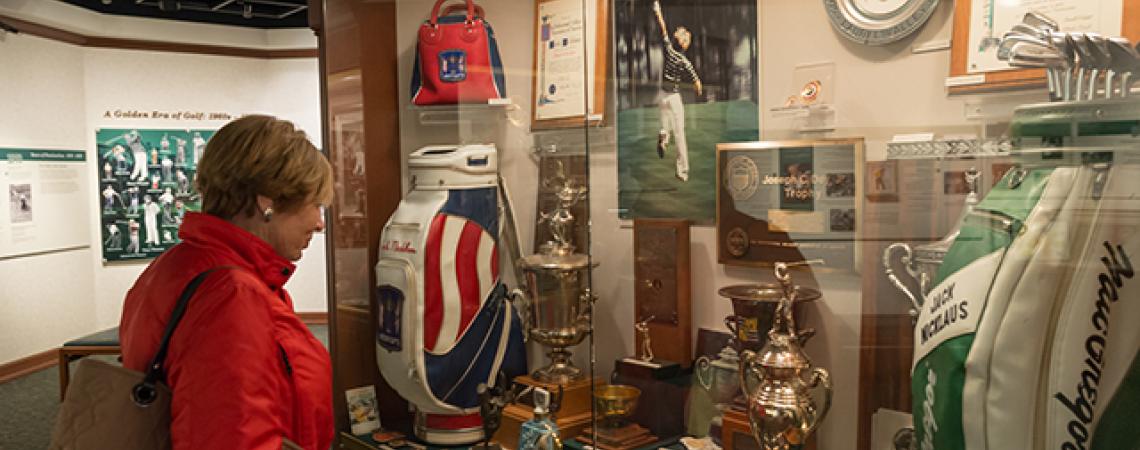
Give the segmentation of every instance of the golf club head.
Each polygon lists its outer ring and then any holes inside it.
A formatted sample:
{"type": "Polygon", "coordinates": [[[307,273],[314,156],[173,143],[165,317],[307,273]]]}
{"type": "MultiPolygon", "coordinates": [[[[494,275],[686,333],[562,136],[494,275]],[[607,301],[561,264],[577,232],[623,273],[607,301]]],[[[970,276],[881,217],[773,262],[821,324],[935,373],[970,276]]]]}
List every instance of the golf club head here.
{"type": "Polygon", "coordinates": [[[1103,69],[1108,68],[1111,64],[1108,44],[1108,40],[1104,37],[1096,33],[1085,33],[1085,35],[1090,53],[1093,57],[1093,62],[1096,67],[1103,69]]]}
{"type": "Polygon", "coordinates": [[[1091,50],[1086,36],[1082,33],[1068,33],[1067,36],[1076,54],[1076,80],[1074,84],[1070,99],[1077,100],[1084,98],[1084,91],[1086,80],[1086,74],[1092,70],[1094,66],[1094,56],[1091,50]]]}
{"type": "Polygon", "coordinates": [[[1122,81],[1121,88],[1121,95],[1124,96],[1126,87],[1122,85],[1125,81],[1125,73],[1129,79],[1133,70],[1140,61],[1140,57],[1127,38],[1115,37],[1106,40],[1105,45],[1109,55],[1109,62],[1108,71],[1106,75],[1105,90],[1105,98],[1111,98],[1114,94],[1114,86],[1113,81],[1116,76],[1120,76],[1122,81]]]}
{"type": "Polygon", "coordinates": [[[1128,97],[1130,93],[1131,83],[1134,73],[1140,70],[1140,51],[1133,47],[1131,42],[1127,38],[1119,37],[1114,37],[1109,39],[1109,48],[1110,52],[1113,56],[1113,61],[1114,71],[1120,75],[1120,93],[1121,97],[1128,97]]]}
{"type": "Polygon", "coordinates": [[[1055,31],[1050,33],[1050,43],[1067,59],[1068,63],[1063,70],[1059,70],[1056,81],[1057,88],[1060,92],[1058,96],[1060,100],[1069,100],[1072,91],[1073,67],[1075,65],[1076,55],[1074,46],[1066,33],[1055,31]]]}
{"type": "Polygon", "coordinates": [[[1051,31],[1055,31],[1059,30],[1059,24],[1053,19],[1043,14],[1036,11],[1030,11],[1025,14],[1022,21],[1024,23],[1035,28],[1042,29],[1047,29],[1051,31]]]}
{"type": "Polygon", "coordinates": [[[1060,73],[1070,65],[1069,59],[1062,54],[1059,50],[1051,46],[1025,41],[1021,41],[1013,45],[1010,52],[1009,64],[1014,67],[1025,68],[1046,68],[1047,84],[1050,101],[1064,99],[1065,91],[1060,73]]]}
{"type": "Polygon", "coordinates": [[[1047,39],[1050,31],[1040,29],[1023,23],[1013,25],[1010,30],[1011,33],[1018,33],[1035,37],[1039,39],[1047,39]]]}
{"type": "Polygon", "coordinates": [[[1112,37],[1108,39],[1110,51],[1114,47],[1118,48],[1118,51],[1126,52],[1135,59],[1140,60],[1140,51],[1133,47],[1129,39],[1122,37],[1112,37]]]}
{"type": "Polygon", "coordinates": [[[1111,57],[1108,53],[1107,41],[1101,34],[1090,32],[1086,32],[1085,37],[1088,44],[1087,46],[1091,60],[1092,67],[1088,81],[1087,93],[1086,98],[1090,100],[1093,99],[1097,91],[1097,84],[1100,74],[1108,71],[1112,63],[1111,57]]]}
{"type": "Polygon", "coordinates": [[[1013,46],[1022,42],[1027,42],[1046,47],[1052,47],[1052,44],[1036,37],[1026,35],[1013,31],[1006,33],[1003,37],[1002,41],[997,50],[997,59],[1004,61],[1008,61],[1010,57],[1010,52],[1013,46]]]}
{"type": "Polygon", "coordinates": [[[1049,41],[1051,45],[1061,51],[1061,53],[1071,60],[1075,59],[1075,50],[1069,39],[1067,39],[1067,34],[1065,33],[1055,31],[1050,33],[1049,37],[1049,41]]]}
{"type": "Polygon", "coordinates": [[[1061,68],[1069,66],[1069,60],[1055,48],[1030,42],[1018,42],[1012,48],[1010,54],[1010,64],[1019,67],[1061,68]]]}

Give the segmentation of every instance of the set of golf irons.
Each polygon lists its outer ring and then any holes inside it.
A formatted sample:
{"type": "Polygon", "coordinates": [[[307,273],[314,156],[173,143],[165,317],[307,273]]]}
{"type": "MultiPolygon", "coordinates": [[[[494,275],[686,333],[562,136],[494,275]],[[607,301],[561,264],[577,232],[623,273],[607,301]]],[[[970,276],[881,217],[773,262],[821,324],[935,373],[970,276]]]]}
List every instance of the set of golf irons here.
{"type": "Polygon", "coordinates": [[[1140,46],[1135,47],[1128,39],[1121,37],[1105,37],[1095,33],[1061,32],[1056,21],[1044,15],[1034,12],[1028,12],[1021,23],[1014,25],[1010,31],[1004,34],[998,49],[997,57],[1015,67],[1028,68],[1045,68],[1049,93],[1051,101],[1070,101],[1091,100],[1102,94],[1105,99],[1128,97],[1133,83],[1132,76],[1134,71],[1140,70],[1140,46]]]}

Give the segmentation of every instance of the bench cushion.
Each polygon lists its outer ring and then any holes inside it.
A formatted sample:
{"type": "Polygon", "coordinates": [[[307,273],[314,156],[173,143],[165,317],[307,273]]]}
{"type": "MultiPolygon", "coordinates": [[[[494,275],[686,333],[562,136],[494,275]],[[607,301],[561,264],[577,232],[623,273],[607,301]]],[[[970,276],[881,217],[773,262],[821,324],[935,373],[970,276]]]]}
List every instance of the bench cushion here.
{"type": "Polygon", "coordinates": [[[112,328],[78,338],[64,343],[63,347],[79,347],[102,346],[117,346],[120,344],[119,339],[119,327],[112,328]]]}

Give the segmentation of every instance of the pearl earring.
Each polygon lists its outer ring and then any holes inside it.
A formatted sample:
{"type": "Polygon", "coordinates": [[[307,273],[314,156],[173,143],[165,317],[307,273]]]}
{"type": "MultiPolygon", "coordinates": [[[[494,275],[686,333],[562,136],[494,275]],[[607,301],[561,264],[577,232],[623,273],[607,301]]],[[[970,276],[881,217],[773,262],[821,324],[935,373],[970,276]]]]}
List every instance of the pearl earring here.
{"type": "Polygon", "coordinates": [[[263,215],[265,223],[270,221],[272,217],[274,212],[272,208],[273,207],[267,207],[264,212],[263,215]]]}

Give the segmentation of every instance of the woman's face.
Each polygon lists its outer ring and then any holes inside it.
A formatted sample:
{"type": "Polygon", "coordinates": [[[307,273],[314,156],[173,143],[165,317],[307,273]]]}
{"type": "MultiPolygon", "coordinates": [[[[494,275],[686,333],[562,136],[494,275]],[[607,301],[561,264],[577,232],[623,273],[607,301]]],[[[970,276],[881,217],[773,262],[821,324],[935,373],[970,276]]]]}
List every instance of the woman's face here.
{"type": "Polygon", "coordinates": [[[268,243],[273,247],[277,254],[291,261],[296,261],[300,259],[304,250],[308,247],[313,233],[324,230],[325,225],[322,205],[316,202],[307,202],[293,211],[281,212],[275,212],[268,224],[268,243]]]}

